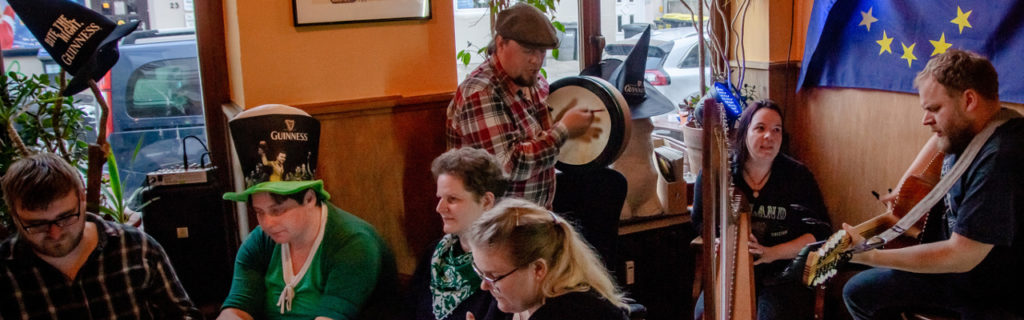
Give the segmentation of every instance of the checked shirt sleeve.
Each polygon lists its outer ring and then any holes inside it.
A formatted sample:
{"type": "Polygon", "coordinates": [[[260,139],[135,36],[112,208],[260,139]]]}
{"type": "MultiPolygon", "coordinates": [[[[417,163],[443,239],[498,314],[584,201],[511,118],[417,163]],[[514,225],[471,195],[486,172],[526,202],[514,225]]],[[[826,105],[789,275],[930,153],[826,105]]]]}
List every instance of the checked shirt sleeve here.
{"type": "Polygon", "coordinates": [[[468,146],[484,149],[496,155],[514,181],[526,180],[552,168],[558,154],[558,148],[566,141],[567,131],[563,126],[551,127],[547,106],[539,102],[534,105],[532,101],[519,97],[504,97],[488,87],[475,90],[460,90],[452,103],[449,116],[449,147],[468,146]],[[508,102],[503,99],[512,100],[508,102]]]}

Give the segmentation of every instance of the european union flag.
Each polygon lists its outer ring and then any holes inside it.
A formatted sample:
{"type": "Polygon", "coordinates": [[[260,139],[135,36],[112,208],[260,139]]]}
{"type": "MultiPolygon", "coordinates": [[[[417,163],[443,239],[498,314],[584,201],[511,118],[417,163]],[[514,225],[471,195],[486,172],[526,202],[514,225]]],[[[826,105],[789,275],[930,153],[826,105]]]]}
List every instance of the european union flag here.
{"type": "Polygon", "coordinates": [[[913,80],[931,57],[952,48],[965,49],[981,54],[991,60],[1000,76],[1000,100],[1024,104],[1024,83],[1018,74],[1024,65],[1024,13],[1024,1],[992,0],[816,0],[811,15],[798,88],[809,86],[864,88],[914,93],[913,80]]]}

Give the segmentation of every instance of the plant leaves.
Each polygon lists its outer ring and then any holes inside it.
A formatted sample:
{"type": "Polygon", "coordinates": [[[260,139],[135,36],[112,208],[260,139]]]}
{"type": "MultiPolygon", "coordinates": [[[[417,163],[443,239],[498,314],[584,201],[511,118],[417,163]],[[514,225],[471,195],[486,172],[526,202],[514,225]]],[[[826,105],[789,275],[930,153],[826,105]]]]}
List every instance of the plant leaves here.
{"type": "Polygon", "coordinates": [[[554,20],[553,19],[552,24],[555,28],[556,29],[564,33],[565,31],[565,27],[561,22],[554,20]]]}
{"type": "MultiPolygon", "coordinates": [[[[144,139],[143,141],[143,139],[145,135],[140,135],[140,136],[137,143],[135,148],[134,149],[129,163],[134,163],[135,159],[136,159],[138,154],[143,146],[144,139]]],[[[113,154],[111,151],[111,156],[112,158],[113,154]]]]}
{"type": "Polygon", "coordinates": [[[115,157],[113,152],[109,152],[107,155],[107,162],[109,174],[110,184],[110,188],[114,194],[112,198],[116,205],[123,203],[123,199],[122,195],[123,191],[120,180],[119,173],[115,157]]]}

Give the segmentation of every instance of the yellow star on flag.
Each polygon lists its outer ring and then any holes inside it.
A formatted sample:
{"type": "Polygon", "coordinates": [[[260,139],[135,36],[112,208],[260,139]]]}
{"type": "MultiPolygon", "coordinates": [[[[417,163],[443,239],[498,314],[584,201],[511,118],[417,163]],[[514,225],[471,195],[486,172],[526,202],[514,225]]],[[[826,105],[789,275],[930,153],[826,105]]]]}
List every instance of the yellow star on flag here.
{"type": "Polygon", "coordinates": [[[973,28],[969,22],[968,19],[973,10],[964,13],[958,5],[957,10],[957,17],[950,22],[958,25],[960,34],[961,34],[965,26],[971,28],[973,28]]]}
{"type": "Polygon", "coordinates": [[[873,23],[879,20],[878,19],[872,16],[873,7],[868,9],[870,10],[866,12],[861,11],[862,19],[862,20],[858,26],[866,26],[867,30],[870,31],[870,27],[872,23],[873,23]]]}
{"type": "Polygon", "coordinates": [[[905,45],[905,44],[901,42],[901,46],[903,47],[904,52],[902,56],[901,55],[901,59],[906,59],[908,62],[908,67],[912,67],[912,61],[917,59],[915,55],[913,53],[914,48],[916,45],[916,43],[912,43],[909,47],[905,45]]]}
{"type": "Polygon", "coordinates": [[[945,42],[944,33],[943,33],[938,41],[929,40],[934,48],[933,53],[932,51],[931,56],[936,56],[934,55],[945,53],[947,49],[953,45],[945,42]]]}
{"type": "Polygon", "coordinates": [[[879,55],[880,55],[884,52],[887,52],[891,54],[893,53],[891,49],[891,43],[893,40],[893,38],[887,37],[886,31],[884,29],[883,32],[883,38],[880,40],[875,41],[877,42],[880,47],[879,55]]]}

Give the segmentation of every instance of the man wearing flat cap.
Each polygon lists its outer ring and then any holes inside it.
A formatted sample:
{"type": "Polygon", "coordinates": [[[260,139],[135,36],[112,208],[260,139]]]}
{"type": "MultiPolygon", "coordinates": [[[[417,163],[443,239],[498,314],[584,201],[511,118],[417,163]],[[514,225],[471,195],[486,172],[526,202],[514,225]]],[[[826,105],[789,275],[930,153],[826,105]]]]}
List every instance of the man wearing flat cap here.
{"type": "Polygon", "coordinates": [[[566,140],[585,134],[593,119],[593,115],[587,108],[577,106],[569,110],[561,119],[554,123],[546,101],[549,91],[548,84],[539,73],[548,49],[556,48],[559,40],[550,21],[539,9],[524,3],[519,3],[500,12],[495,23],[495,36],[488,49],[489,57],[460,84],[453,100],[447,110],[446,128],[448,148],[456,148],[465,146],[487,150],[497,157],[510,177],[510,185],[505,195],[522,198],[550,208],[554,193],[555,176],[554,167],[559,150],[566,140]]]}
{"type": "Polygon", "coordinates": [[[247,203],[255,213],[259,224],[245,240],[237,254],[230,293],[223,305],[219,319],[375,319],[388,318],[383,309],[392,307],[397,283],[394,258],[381,238],[370,224],[330,203],[322,180],[315,180],[320,126],[318,121],[301,110],[286,105],[272,104],[248,109],[232,119],[229,124],[246,185],[245,191],[225,193],[224,199],[247,203]],[[275,161],[266,161],[269,154],[275,161]]]}

